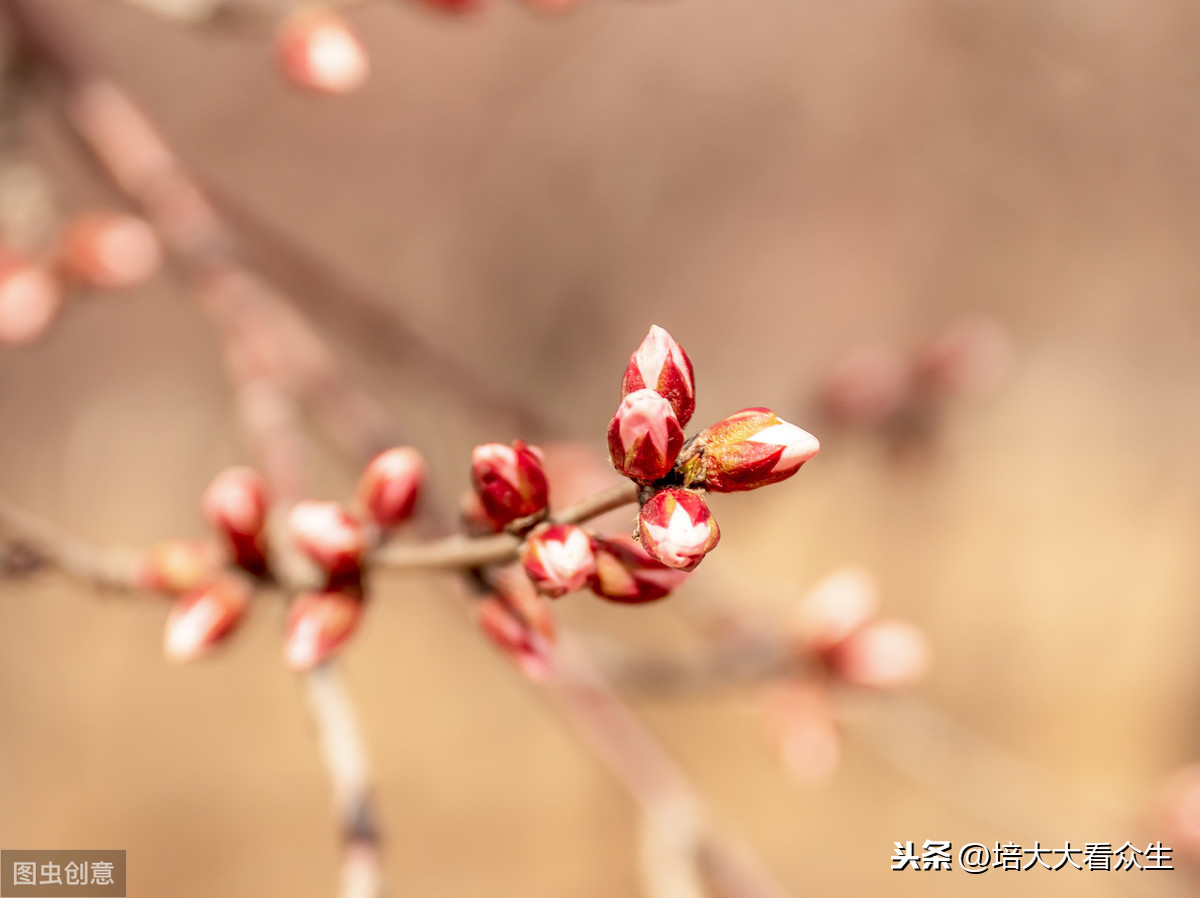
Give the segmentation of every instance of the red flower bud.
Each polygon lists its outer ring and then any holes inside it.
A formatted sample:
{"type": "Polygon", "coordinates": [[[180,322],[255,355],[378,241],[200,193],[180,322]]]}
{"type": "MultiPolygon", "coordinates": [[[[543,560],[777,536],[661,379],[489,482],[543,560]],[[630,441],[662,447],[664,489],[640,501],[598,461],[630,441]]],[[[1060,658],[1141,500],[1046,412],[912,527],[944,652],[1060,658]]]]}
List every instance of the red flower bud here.
{"type": "Polygon", "coordinates": [[[0,250],[0,344],[17,345],[31,342],[41,336],[49,327],[59,312],[62,302],[62,292],[59,283],[44,268],[21,256],[0,250]]]}
{"type": "Polygon", "coordinates": [[[411,517],[425,476],[425,466],[419,451],[409,447],[398,447],[386,451],[375,457],[367,466],[359,482],[358,489],[359,500],[377,525],[384,530],[394,527],[411,517]]]}
{"type": "Polygon", "coordinates": [[[59,262],[66,275],[89,287],[116,289],[132,287],[149,279],[160,268],[162,253],[157,236],[148,223],[137,216],[112,212],[96,212],[78,216],[67,225],[60,239],[58,252],[59,262]]]}
{"type": "Polygon", "coordinates": [[[173,596],[181,595],[210,580],[214,573],[218,562],[212,546],[202,542],[186,540],[170,540],[158,544],[145,551],[138,562],[135,580],[137,588],[173,596]]]}
{"type": "Polygon", "coordinates": [[[473,485],[488,516],[496,522],[502,525],[543,512],[548,504],[548,484],[544,473],[540,451],[518,440],[510,446],[496,443],[480,445],[473,451],[471,476],[473,485]]]}
{"type": "Polygon", "coordinates": [[[662,395],[670,402],[680,426],[686,426],[693,413],[695,404],[695,393],[693,367],[682,347],[661,327],[653,325],[642,343],[631,357],[622,380],[622,397],[641,389],[651,389],[662,395]]]}
{"type": "Polygon", "coordinates": [[[486,636],[513,660],[532,680],[544,680],[550,671],[555,633],[554,623],[546,599],[537,593],[526,576],[519,570],[509,569],[497,575],[494,583],[495,593],[478,601],[476,606],[479,625],[486,636]]]}
{"type": "Polygon", "coordinates": [[[345,94],[355,91],[365,83],[370,68],[366,51],[358,35],[343,18],[328,10],[302,10],[285,19],[276,35],[277,57],[284,75],[295,85],[310,91],[327,94],[345,94]]]}
{"type": "Polygon", "coordinates": [[[717,492],[731,492],[751,490],[787,479],[819,451],[819,441],[809,433],[780,419],[774,412],[764,408],[751,408],[742,410],[701,432],[696,438],[689,451],[696,454],[684,464],[706,490],[717,492]],[[698,472],[691,472],[698,465],[698,472]]]}
{"type": "Polygon", "coordinates": [[[331,577],[353,575],[359,573],[366,548],[366,538],[360,523],[337,503],[306,500],[296,503],[288,515],[288,528],[298,549],[310,558],[331,577]]]}
{"type": "Polygon", "coordinates": [[[644,550],[660,563],[678,570],[689,571],[695,568],[707,553],[717,545],[720,537],[719,529],[706,503],[697,493],[685,489],[668,488],[655,493],[641,508],[638,519],[639,540],[644,550]]]}
{"type": "Polygon", "coordinates": [[[671,470],[682,446],[684,438],[681,426],[667,399],[654,390],[641,389],[630,393],[623,398],[608,428],[608,443],[612,464],[621,474],[643,483],[649,483],[661,479],[671,470]]]}
{"type": "Polygon", "coordinates": [[[238,467],[224,470],[214,479],[204,494],[201,503],[202,511],[207,522],[223,539],[238,565],[259,576],[266,570],[264,531],[268,501],[265,482],[260,474],[250,468],[238,467]]]}
{"type": "Polygon", "coordinates": [[[242,581],[225,576],[192,590],[176,602],[167,619],[164,635],[164,652],[169,660],[183,662],[194,660],[206,654],[227,638],[243,617],[249,602],[249,589],[242,581]]]}
{"type": "Polygon", "coordinates": [[[355,590],[334,590],[299,594],[288,609],[284,655],[286,663],[295,671],[309,670],[333,656],[354,633],[363,615],[364,603],[362,595],[355,590]]]}
{"type": "Polygon", "coordinates": [[[554,524],[540,527],[528,536],[521,548],[521,561],[527,575],[542,593],[552,597],[558,597],[582,588],[596,568],[590,536],[580,527],[569,524],[554,524]]]}
{"type": "Polygon", "coordinates": [[[589,585],[596,595],[618,603],[639,604],[661,599],[678,587],[689,576],[686,572],[667,567],[654,559],[634,540],[626,536],[616,536],[596,540],[594,544],[595,570],[589,585]]]}

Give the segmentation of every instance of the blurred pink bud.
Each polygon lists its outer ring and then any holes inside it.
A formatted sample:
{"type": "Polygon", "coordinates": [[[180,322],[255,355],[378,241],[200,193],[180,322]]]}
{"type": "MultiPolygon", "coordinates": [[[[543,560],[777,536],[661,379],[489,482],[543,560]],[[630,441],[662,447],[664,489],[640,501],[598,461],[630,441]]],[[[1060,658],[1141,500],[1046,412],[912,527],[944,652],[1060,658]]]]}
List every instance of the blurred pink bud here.
{"type": "Polygon", "coordinates": [[[332,590],[299,594],[288,608],[284,654],[287,665],[297,671],[309,670],[333,656],[357,629],[363,615],[364,603],[361,593],[353,590],[332,590]]]}
{"type": "Polygon", "coordinates": [[[876,616],[878,605],[877,588],[872,578],[862,570],[847,568],[830,574],[817,583],[801,600],[792,628],[797,641],[804,650],[819,653],[829,650],[869,623],[876,616]]]}
{"type": "Polygon", "coordinates": [[[386,451],[375,457],[366,467],[358,485],[358,497],[373,521],[382,529],[390,529],[407,520],[413,513],[419,493],[426,476],[425,464],[419,452],[412,447],[397,447],[386,451]]]}
{"type": "Polygon", "coordinates": [[[858,349],[844,357],[829,371],[820,393],[820,402],[823,410],[832,420],[844,425],[863,428],[876,427],[896,415],[909,400],[912,390],[910,372],[905,362],[896,351],[885,347],[868,346],[858,349]]]}
{"type": "Polygon", "coordinates": [[[924,633],[912,624],[904,621],[882,621],[871,623],[851,635],[834,648],[828,659],[829,666],[847,682],[853,685],[885,690],[904,688],[919,682],[925,676],[930,664],[930,648],[924,633]]]}
{"type": "Polygon", "coordinates": [[[156,273],[162,263],[162,252],[156,233],[145,220],[136,216],[114,212],[95,212],[78,216],[67,225],[59,241],[58,256],[60,265],[67,276],[89,287],[116,289],[128,288],[146,281],[156,273]]]}
{"type": "Polygon", "coordinates": [[[708,552],[716,546],[720,537],[719,529],[707,505],[698,493],[683,489],[669,488],[655,493],[641,508],[638,519],[639,540],[643,549],[652,557],[668,567],[685,571],[693,570],[708,552]]]}
{"type": "Polygon", "coordinates": [[[57,315],[62,304],[62,289],[56,279],[42,267],[23,257],[0,250],[0,344],[15,345],[29,343],[41,336],[49,327],[57,315]]]}
{"type": "Polygon", "coordinates": [[[223,539],[232,552],[236,564],[257,575],[265,572],[264,530],[268,500],[265,481],[259,473],[244,466],[226,469],[217,475],[203,495],[201,502],[202,512],[207,522],[223,539]]]}
{"type": "Polygon", "coordinates": [[[596,595],[618,603],[637,604],[654,601],[665,597],[685,581],[688,576],[686,572],[667,567],[650,556],[638,543],[628,536],[616,536],[596,540],[594,544],[595,570],[589,585],[596,595]]]}
{"type": "Polygon", "coordinates": [[[623,475],[643,483],[649,483],[663,478],[672,468],[684,441],[683,431],[669,402],[661,394],[649,389],[641,389],[630,393],[623,398],[608,428],[608,444],[612,465],[623,475]]]}
{"type": "Polygon", "coordinates": [[[206,654],[227,638],[243,617],[249,602],[249,590],[241,580],[225,577],[213,581],[190,591],[176,602],[168,616],[164,634],[164,651],[169,661],[184,662],[194,660],[206,654]]]}
{"type": "Polygon", "coordinates": [[[694,375],[692,364],[682,348],[665,329],[653,324],[645,339],[631,357],[622,380],[622,396],[644,389],[654,390],[666,398],[670,403],[680,426],[686,426],[694,411],[695,399],[694,375]]]}
{"type": "Polygon", "coordinates": [[[528,577],[542,593],[556,598],[584,587],[595,568],[591,539],[582,528],[569,524],[552,524],[539,527],[527,537],[521,548],[521,562],[528,577]]]}
{"type": "Polygon", "coordinates": [[[792,476],[807,461],[814,457],[820,449],[818,440],[808,432],[779,418],[774,412],[765,408],[746,408],[706,429],[697,436],[690,451],[697,453],[698,482],[709,491],[720,492],[745,491],[780,482],[792,476]]]}
{"type": "Polygon", "coordinates": [[[934,393],[949,395],[984,395],[995,390],[1007,375],[1011,367],[1012,351],[1008,334],[997,322],[986,319],[967,319],[949,326],[926,345],[917,355],[916,372],[919,384],[934,393]]]}
{"type": "Polygon", "coordinates": [[[541,452],[517,439],[511,446],[495,443],[480,445],[473,451],[471,476],[473,485],[488,516],[502,526],[545,511],[548,501],[548,484],[544,473],[541,452]]]}
{"type": "Polygon", "coordinates": [[[300,10],[287,17],[280,26],[276,36],[277,58],[284,74],[294,85],[310,91],[327,94],[347,94],[360,88],[366,81],[369,70],[367,53],[358,35],[342,17],[328,10],[300,10]]]}
{"type": "Polygon", "coordinates": [[[516,663],[527,676],[534,680],[543,680],[550,674],[555,631],[547,600],[537,592],[522,571],[510,569],[497,574],[493,594],[478,601],[476,605],[478,622],[484,634],[516,663]]]}
{"type": "Polygon", "coordinates": [[[366,548],[366,538],[361,524],[338,503],[307,500],[296,503],[288,515],[288,528],[298,549],[310,558],[331,577],[351,575],[359,573],[366,548]]]}
{"type": "Polygon", "coordinates": [[[767,722],[774,735],[784,770],[792,779],[804,785],[819,785],[829,781],[836,771],[841,751],[841,737],[827,691],[812,682],[797,681],[784,683],[770,690],[765,697],[767,722]]]}
{"type": "Polygon", "coordinates": [[[181,595],[211,580],[218,565],[218,560],[212,546],[203,542],[179,539],[162,542],[146,550],[138,561],[135,577],[137,588],[148,591],[174,596],[181,595]]]}

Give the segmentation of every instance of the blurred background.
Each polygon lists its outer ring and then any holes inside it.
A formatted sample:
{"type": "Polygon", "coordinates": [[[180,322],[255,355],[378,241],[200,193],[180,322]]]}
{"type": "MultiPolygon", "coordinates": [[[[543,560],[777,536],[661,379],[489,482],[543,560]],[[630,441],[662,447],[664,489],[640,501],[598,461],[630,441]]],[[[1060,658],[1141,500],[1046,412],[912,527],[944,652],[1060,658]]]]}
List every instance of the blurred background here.
{"type": "MultiPolygon", "coordinates": [[[[603,445],[625,361],[652,322],[671,330],[697,366],[697,426],[749,405],[766,405],[822,437],[823,453],[786,485],[713,502],[725,538],[688,588],[653,608],[609,607],[580,594],[555,605],[561,619],[650,649],[689,641],[688,616],[703,589],[753,613],[782,613],[828,570],[855,563],[879,579],[886,613],[917,622],[930,636],[935,664],[912,698],[863,703],[848,724],[838,775],[819,789],[789,783],[777,763],[754,689],[635,703],[711,804],[800,895],[1184,895],[1196,888],[1179,849],[1174,872],[890,873],[893,841],[1136,843],[1174,838],[1155,812],[1165,777],[1200,754],[1197,725],[1200,399],[1200,7],[1183,0],[1047,0],[1007,3],[768,0],[595,0],[559,17],[504,3],[473,17],[440,16],[416,4],[379,2],[351,12],[371,53],[372,81],[358,95],[333,100],[300,96],[278,77],[266,33],[183,28],[111,1],[41,0],[77,27],[100,61],[154,118],[283,276],[298,270],[271,231],[479,373],[542,410],[556,437],[603,445]],[[991,318],[1007,331],[1013,352],[1008,379],[985,399],[947,406],[933,438],[899,457],[877,434],[821,426],[814,399],[832,365],[862,344],[908,350],[963,316],[991,318]]],[[[297,684],[280,662],[280,607],[263,601],[227,649],[209,662],[179,669],[160,658],[165,603],[100,596],[54,575],[0,585],[0,845],[10,848],[128,848],[131,895],[332,895],[338,856],[327,785],[297,684]]],[[[476,633],[437,577],[379,581],[368,618],[344,662],[374,762],[393,895],[596,898],[637,892],[635,816],[628,798],[538,697],[476,633]]],[[[16,502],[97,545],[127,546],[204,533],[197,498],[220,467],[246,461],[216,343],[180,284],[167,275],[132,293],[78,303],[42,342],[0,353],[0,488],[16,502]]],[[[428,369],[331,290],[306,290],[302,305],[396,415],[410,441],[427,452],[442,496],[463,489],[472,444],[523,436],[499,418],[454,402],[428,369]]],[[[48,114],[27,121],[64,210],[113,203],[113,197],[48,114]]],[[[347,496],[358,472],[319,445],[316,482],[323,499],[347,496]]]]}

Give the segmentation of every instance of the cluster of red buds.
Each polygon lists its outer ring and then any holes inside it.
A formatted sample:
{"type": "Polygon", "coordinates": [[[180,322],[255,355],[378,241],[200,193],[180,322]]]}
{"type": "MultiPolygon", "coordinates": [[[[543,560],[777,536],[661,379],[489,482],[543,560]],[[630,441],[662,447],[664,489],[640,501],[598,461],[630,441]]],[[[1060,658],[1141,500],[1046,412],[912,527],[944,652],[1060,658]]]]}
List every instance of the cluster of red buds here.
{"type": "Polygon", "coordinates": [[[141,218],[123,213],[98,211],[78,215],[64,225],[50,249],[43,254],[31,254],[0,246],[0,344],[15,345],[28,343],[40,337],[58,317],[66,301],[74,296],[132,288],[151,278],[159,269],[162,255],[159,242],[152,228],[141,218]]]}

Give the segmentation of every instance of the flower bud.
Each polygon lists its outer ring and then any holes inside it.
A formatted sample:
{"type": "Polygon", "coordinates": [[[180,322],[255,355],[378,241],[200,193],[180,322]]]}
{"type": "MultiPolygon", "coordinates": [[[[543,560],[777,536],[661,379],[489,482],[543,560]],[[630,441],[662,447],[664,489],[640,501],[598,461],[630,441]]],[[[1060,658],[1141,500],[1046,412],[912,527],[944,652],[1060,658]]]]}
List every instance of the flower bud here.
{"type": "Polygon", "coordinates": [[[303,10],[286,17],[276,36],[277,58],[284,75],[296,86],[319,94],[347,94],[360,88],[367,79],[369,67],[366,51],[358,35],[343,18],[327,10],[303,10]]]}
{"type": "Polygon", "coordinates": [[[921,680],[927,671],[930,663],[930,651],[927,638],[916,626],[904,621],[881,621],[871,623],[851,635],[832,650],[827,659],[828,666],[845,681],[854,685],[878,689],[896,689],[910,686],[921,680]]]}
{"type": "Polygon", "coordinates": [[[808,652],[823,653],[833,648],[875,619],[878,608],[877,586],[869,575],[857,569],[847,568],[830,574],[817,583],[800,601],[791,629],[798,647],[808,652]]]}
{"type": "Polygon", "coordinates": [[[580,527],[569,524],[553,524],[539,527],[528,536],[521,548],[521,561],[527,575],[543,594],[556,598],[582,588],[596,568],[590,536],[580,527]]]}
{"type": "Polygon", "coordinates": [[[663,478],[672,468],[683,444],[684,436],[678,420],[666,398],[651,389],[641,389],[630,393],[623,398],[608,428],[608,440],[611,463],[621,474],[643,483],[649,483],[663,478]]]}
{"type": "Polygon", "coordinates": [[[138,589],[174,596],[181,595],[210,580],[214,574],[218,561],[211,546],[203,542],[188,540],[170,540],[158,544],[146,550],[138,561],[135,581],[138,589]]]}
{"type": "Polygon", "coordinates": [[[473,451],[471,476],[473,485],[488,516],[502,526],[545,511],[548,501],[548,484],[544,473],[540,451],[518,440],[510,446],[496,443],[480,445],[473,451]]]}
{"type": "Polygon", "coordinates": [[[207,522],[223,539],[238,565],[257,576],[265,572],[265,526],[268,501],[265,482],[259,473],[249,468],[236,467],[224,470],[214,479],[204,494],[201,503],[202,512],[207,522]]]}
{"type": "Polygon", "coordinates": [[[476,603],[477,618],[482,631],[495,645],[508,655],[532,680],[543,680],[549,675],[552,659],[552,649],[555,637],[554,623],[546,599],[537,593],[526,576],[519,570],[510,569],[497,574],[494,584],[495,592],[476,603]]]}
{"type": "Polygon", "coordinates": [[[819,441],[809,433],[780,419],[774,412],[764,408],[748,408],[740,411],[701,432],[688,451],[692,457],[684,463],[691,479],[695,479],[707,490],[717,492],[731,492],[751,490],[787,479],[819,451],[819,441]]]}
{"type": "Polygon", "coordinates": [[[169,661],[184,662],[194,660],[206,654],[227,638],[243,617],[249,602],[249,590],[242,581],[228,577],[224,577],[212,581],[189,592],[177,601],[168,616],[164,634],[164,651],[169,661]]]}
{"type": "Polygon", "coordinates": [[[680,426],[686,426],[693,413],[695,404],[695,393],[693,367],[682,347],[661,327],[654,324],[638,349],[631,356],[622,380],[622,397],[641,389],[652,389],[666,398],[670,403],[680,426]]]}
{"type": "Polygon", "coordinates": [[[720,537],[719,529],[706,503],[696,492],[669,487],[656,493],[641,507],[638,519],[638,533],[641,546],[651,557],[670,568],[686,571],[694,569],[708,552],[716,546],[720,537]]]}
{"type": "Polygon", "coordinates": [[[137,216],[113,212],[95,212],[78,216],[68,224],[60,238],[58,253],[59,263],[65,275],[88,287],[119,289],[135,286],[151,278],[161,265],[162,254],[158,238],[149,224],[137,216]]]}
{"type": "Polygon", "coordinates": [[[366,549],[366,538],[360,523],[337,503],[307,500],[296,503],[290,511],[287,522],[290,533],[298,549],[310,558],[332,578],[358,574],[366,549]]]}
{"type": "Polygon", "coordinates": [[[6,252],[0,252],[0,344],[17,345],[29,343],[41,336],[49,327],[59,312],[62,302],[62,290],[56,279],[42,267],[21,256],[6,252]]]}
{"type": "Polygon", "coordinates": [[[382,529],[390,529],[407,520],[413,513],[420,489],[425,479],[425,466],[419,451],[409,447],[397,447],[386,451],[375,457],[366,467],[358,485],[358,497],[373,521],[382,529]]]}
{"type": "Polygon", "coordinates": [[[285,661],[292,669],[300,671],[308,670],[329,659],[355,632],[363,615],[364,603],[361,593],[355,590],[330,590],[299,594],[288,608],[284,653],[285,661]]]}
{"type": "Polygon", "coordinates": [[[618,603],[639,604],[661,599],[678,587],[689,576],[686,572],[667,567],[654,559],[635,541],[626,535],[594,540],[595,571],[590,580],[589,586],[596,595],[618,603]]]}

